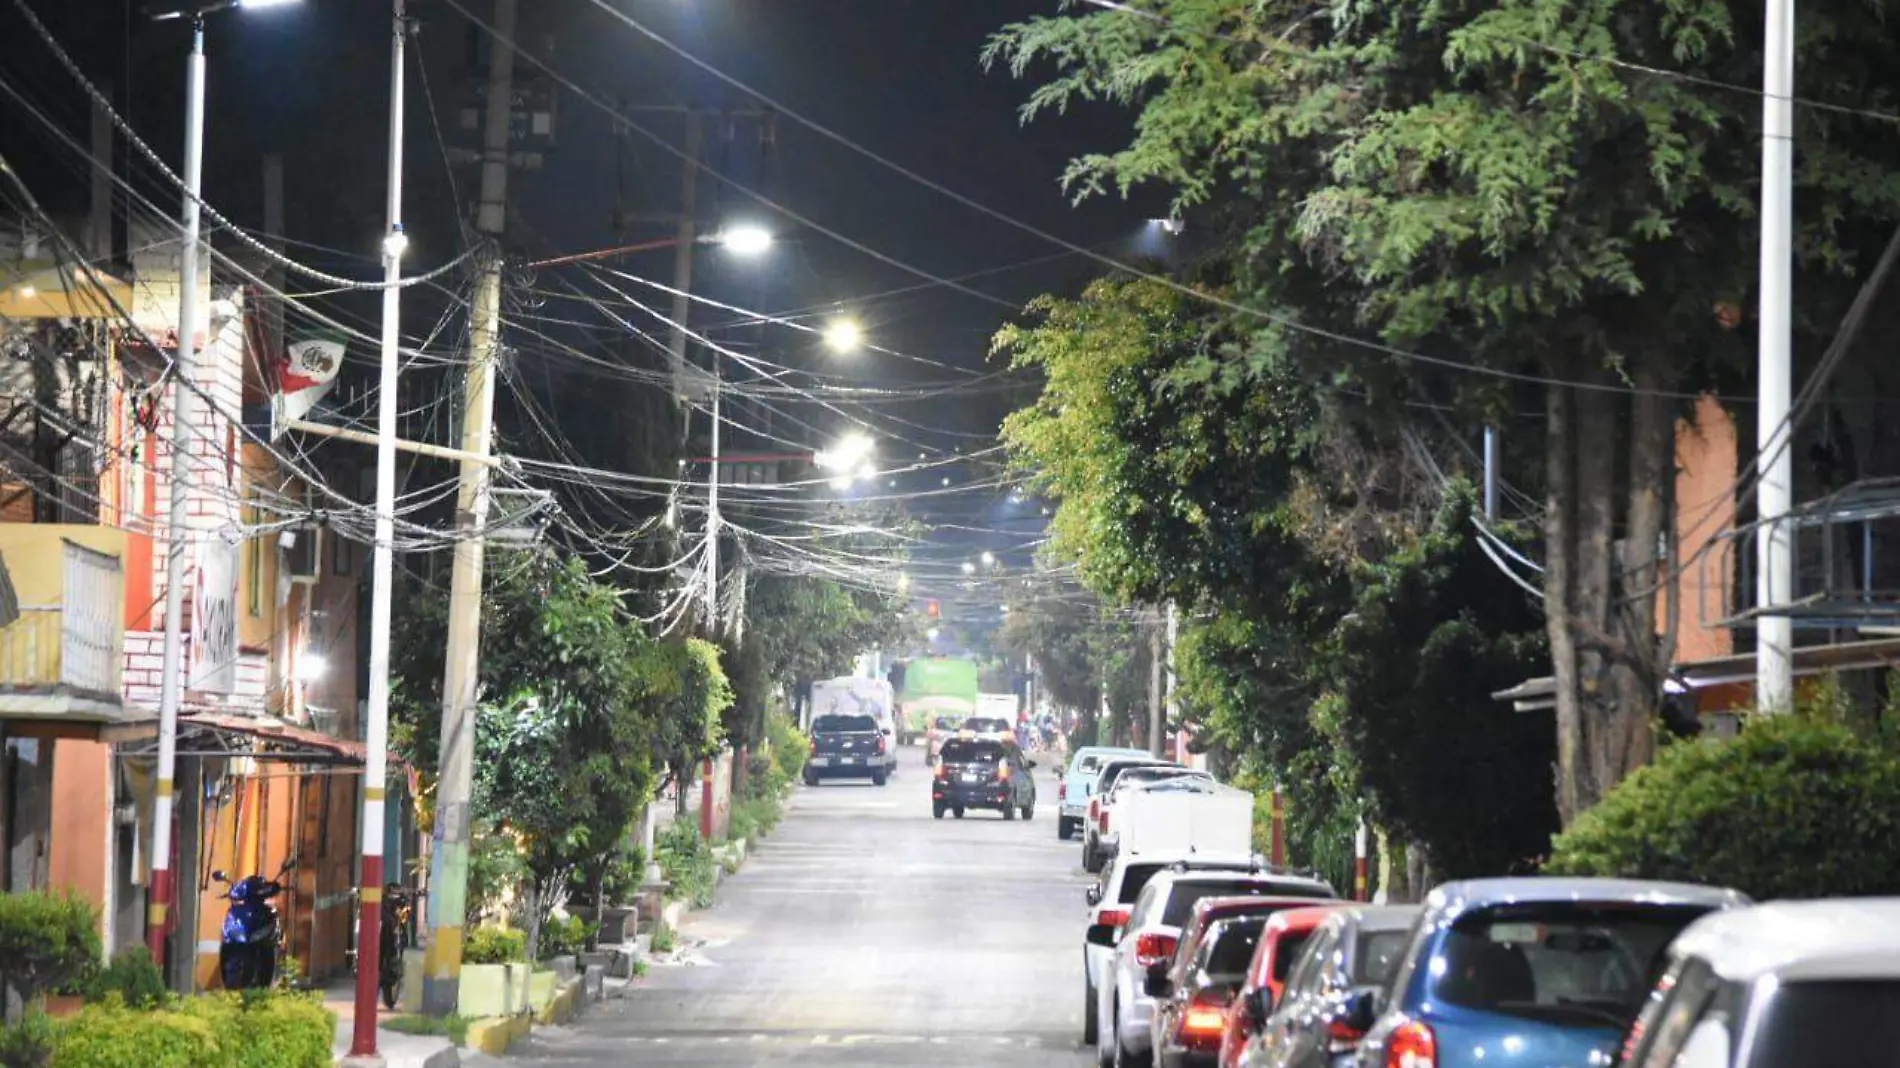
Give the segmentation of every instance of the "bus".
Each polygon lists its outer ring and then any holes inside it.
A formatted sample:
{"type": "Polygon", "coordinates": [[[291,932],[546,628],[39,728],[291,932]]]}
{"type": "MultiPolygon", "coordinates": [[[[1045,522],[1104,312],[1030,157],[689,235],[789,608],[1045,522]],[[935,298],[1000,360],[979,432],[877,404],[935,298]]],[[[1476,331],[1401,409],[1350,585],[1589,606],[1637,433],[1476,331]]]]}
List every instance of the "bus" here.
{"type": "Polygon", "coordinates": [[[976,714],[979,694],[978,669],[974,660],[949,657],[922,657],[909,660],[903,673],[901,690],[897,694],[899,730],[906,745],[925,735],[932,721],[938,717],[954,717],[958,722],[976,714]]]}

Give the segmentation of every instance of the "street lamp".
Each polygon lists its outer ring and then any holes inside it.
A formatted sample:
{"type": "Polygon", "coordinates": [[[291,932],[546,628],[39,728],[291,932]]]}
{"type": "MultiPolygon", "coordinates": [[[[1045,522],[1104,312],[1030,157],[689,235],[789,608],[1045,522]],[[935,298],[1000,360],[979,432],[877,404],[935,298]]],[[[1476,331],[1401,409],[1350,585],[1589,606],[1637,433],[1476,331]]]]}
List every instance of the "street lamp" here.
{"type": "Polygon", "coordinates": [[[775,239],[773,234],[762,227],[751,225],[740,225],[729,228],[716,236],[715,241],[729,251],[740,256],[749,257],[763,254],[773,246],[775,239]]]}
{"type": "Polygon", "coordinates": [[[850,353],[860,348],[863,342],[863,332],[861,326],[853,319],[841,317],[833,320],[823,330],[823,339],[828,348],[837,353],[850,353]]]}
{"type": "Polygon", "coordinates": [[[964,560],[961,565],[962,572],[967,575],[976,573],[976,566],[972,561],[964,560]]]}
{"type": "Polygon", "coordinates": [[[176,352],[172,391],[171,482],[167,521],[171,545],[167,553],[159,727],[159,748],[155,779],[147,943],[158,966],[164,967],[169,908],[174,894],[176,874],[171,867],[173,807],[178,717],[184,682],[183,603],[185,557],[180,541],[189,527],[190,487],[197,482],[190,455],[190,437],[197,427],[193,389],[196,378],[195,326],[197,317],[205,89],[204,24],[208,16],[238,7],[278,6],[296,0],[213,0],[154,13],[155,21],[190,19],[194,37],[187,65],[187,104],[181,228],[183,232],[176,352]]]}
{"type": "Polygon", "coordinates": [[[992,551],[984,551],[980,558],[983,565],[987,567],[992,566],[996,563],[996,558],[992,551]]]}

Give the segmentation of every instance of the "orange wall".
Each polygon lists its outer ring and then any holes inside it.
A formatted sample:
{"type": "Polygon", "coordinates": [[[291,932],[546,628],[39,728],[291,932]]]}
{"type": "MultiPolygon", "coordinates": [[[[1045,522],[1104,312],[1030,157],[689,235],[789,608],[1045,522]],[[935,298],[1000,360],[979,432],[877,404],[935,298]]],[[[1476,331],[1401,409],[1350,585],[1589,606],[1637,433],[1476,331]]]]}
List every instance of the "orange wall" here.
{"type": "MultiPolygon", "coordinates": [[[[1735,525],[1736,508],[1733,490],[1739,455],[1734,421],[1713,397],[1698,398],[1693,419],[1677,421],[1676,530],[1679,560],[1688,561],[1704,549],[1715,536],[1735,525]]],[[[1680,601],[1675,659],[1679,662],[1726,656],[1733,652],[1733,632],[1715,623],[1724,617],[1736,563],[1731,546],[1716,546],[1694,560],[1679,579],[1677,590],[1680,601]]],[[[1667,617],[1658,617],[1659,632],[1667,628],[1667,617]]],[[[1667,611],[1667,605],[1659,602],[1658,613],[1667,611]]]]}
{"type": "Polygon", "coordinates": [[[111,746],[107,743],[69,739],[56,742],[54,751],[49,860],[49,885],[54,888],[75,890],[101,911],[103,936],[112,871],[111,746]]]}

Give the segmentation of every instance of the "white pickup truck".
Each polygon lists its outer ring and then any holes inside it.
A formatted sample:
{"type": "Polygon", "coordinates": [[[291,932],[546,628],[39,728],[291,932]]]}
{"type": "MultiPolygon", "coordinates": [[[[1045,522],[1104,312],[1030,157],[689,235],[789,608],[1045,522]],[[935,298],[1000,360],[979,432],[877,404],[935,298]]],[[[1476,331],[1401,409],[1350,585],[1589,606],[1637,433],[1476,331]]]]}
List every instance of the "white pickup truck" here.
{"type": "Polygon", "coordinates": [[[1252,851],[1253,794],[1198,777],[1182,776],[1138,785],[1118,798],[1113,814],[1114,832],[1112,841],[1103,843],[1106,848],[1124,855],[1171,854],[1186,851],[1211,854],[1248,854],[1252,851]]]}

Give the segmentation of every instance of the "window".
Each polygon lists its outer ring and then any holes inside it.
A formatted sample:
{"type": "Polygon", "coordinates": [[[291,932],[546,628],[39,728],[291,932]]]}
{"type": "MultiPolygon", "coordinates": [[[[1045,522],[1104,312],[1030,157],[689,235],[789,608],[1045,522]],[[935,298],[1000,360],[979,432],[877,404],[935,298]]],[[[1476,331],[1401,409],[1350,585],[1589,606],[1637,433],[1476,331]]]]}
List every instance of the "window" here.
{"type": "Polygon", "coordinates": [[[1749,1058],[1749,1068],[1799,1064],[1805,1068],[1872,1068],[1894,1064],[1896,1048],[1900,1048],[1900,980],[1890,979],[1790,981],[1773,992],[1758,994],[1760,1020],[1749,1058]]]}
{"type": "Polygon", "coordinates": [[[813,734],[826,733],[874,732],[879,729],[874,718],[867,715],[829,715],[818,717],[813,723],[813,734]]]}
{"type": "MultiPolygon", "coordinates": [[[[1279,889],[1269,884],[1251,880],[1230,880],[1184,881],[1176,883],[1160,922],[1170,926],[1180,927],[1189,919],[1196,904],[1206,897],[1243,896],[1278,896],[1279,889]]],[[[1263,918],[1272,910],[1263,910],[1261,914],[1263,918]]]]}
{"type": "Polygon", "coordinates": [[[1315,930],[1306,942],[1286,979],[1283,1001],[1315,986],[1336,943],[1337,931],[1331,927],[1324,927],[1315,930]]]}
{"type": "Polygon", "coordinates": [[[1568,1025],[1628,1027],[1653,987],[1667,947],[1676,934],[1707,910],[1701,907],[1540,902],[1509,905],[1476,911],[1457,921],[1446,935],[1432,964],[1436,997],[1455,1005],[1568,1025]]]}
{"type": "Polygon", "coordinates": [[[1355,947],[1352,965],[1352,981],[1354,985],[1375,985],[1383,987],[1390,983],[1407,948],[1409,931],[1404,930],[1361,931],[1355,947]]]}
{"type": "Polygon", "coordinates": [[[952,740],[944,744],[939,752],[944,763],[996,763],[1005,759],[1006,752],[1002,744],[992,741],[976,741],[952,740]]]}
{"type": "Polygon", "coordinates": [[[1134,928],[1145,925],[1148,921],[1147,916],[1155,910],[1155,901],[1158,895],[1156,887],[1151,882],[1139,892],[1132,907],[1130,920],[1128,926],[1134,928]]]}
{"type": "Polygon", "coordinates": [[[1071,771],[1072,774],[1095,772],[1099,765],[1099,761],[1094,755],[1077,757],[1075,766],[1071,771]]]}
{"type": "Polygon", "coordinates": [[[1134,864],[1127,867],[1123,880],[1119,897],[1119,904],[1133,902],[1162,866],[1155,864],[1134,864]]]}
{"type": "Polygon", "coordinates": [[[1686,1044],[1697,1020],[1702,1018],[1721,984],[1710,967],[1699,958],[1684,958],[1671,967],[1659,980],[1630,1029],[1626,1042],[1626,1063],[1632,1065],[1653,1065],[1663,1068],[1673,1065],[1686,1044]]]}
{"type": "Polygon", "coordinates": [[[1285,932],[1275,944],[1271,976],[1273,980],[1284,984],[1290,974],[1293,965],[1299,958],[1313,934],[1311,930],[1295,932],[1285,932]]]}
{"type": "Polygon", "coordinates": [[[1265,924],[1265,918],[1225,921],[1210,933],[1202,954],[1201,969],[1210,976],[1232,979],[1245,974],[1265,924]]]}

